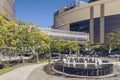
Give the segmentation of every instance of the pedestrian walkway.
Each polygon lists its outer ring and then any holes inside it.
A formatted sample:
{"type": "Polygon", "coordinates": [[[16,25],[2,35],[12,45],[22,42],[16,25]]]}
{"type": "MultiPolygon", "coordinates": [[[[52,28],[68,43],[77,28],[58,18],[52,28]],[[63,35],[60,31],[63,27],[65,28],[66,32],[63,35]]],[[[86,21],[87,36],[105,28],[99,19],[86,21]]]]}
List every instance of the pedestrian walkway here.
{"type": "Polygon", "coordinates": [[[31,72],[35,70],[35,69],[39,67],[47,64],[48,63],[43,63],[41,64],[35,64],[27,66],[24,66],[16,69],[12,71],[0,76],[0,80],[26,80],[28,76],[29,76],[31,72]]]}
{"type": "Polygon", "coordinates": [[[61,75],[60,77],[60,75],[58,76],[51,75],[47,74],[46,73],[43,69],[44,65],[48,64],[46,63],[43,63],[39,64],[35,64],[27,66],[21,67],[5,74],[1,76],[0,75],[0,80],[120,80],[120,75],[119,75],[115,77],[111,77],[99,79],[92,78],[88,79],[90,78],[81,78],[67,77],[61,75]]]}

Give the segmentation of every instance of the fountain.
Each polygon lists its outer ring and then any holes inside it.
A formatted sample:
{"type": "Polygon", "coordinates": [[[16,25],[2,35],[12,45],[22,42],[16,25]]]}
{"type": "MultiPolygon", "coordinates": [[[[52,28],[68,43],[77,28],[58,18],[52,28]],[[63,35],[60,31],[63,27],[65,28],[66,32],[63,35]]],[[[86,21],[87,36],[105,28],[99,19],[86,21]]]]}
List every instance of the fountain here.
{"type": "Polygon", "coordinates": [[[63,63],[67,63],[67,59],[63,58],[63,63]]]}
{"type": "Polygon", "coordinates": [[[96,59],[92,58],[92,62],[96,61],[94,60],[96,59]]]}
{"type": "Polygon", "coordinates": [[[70,57],[68,57],[67,60],[68,68],[70,65],[70,57]]]}
{"type": "Polygon", "coordinates": [[[86,69],[87,67],[87,61],[85,59],[84,66],[86,69]]]}
{"type": "Polygon", "coordinates": [[[73,62],[73,67],[76,67],[76,63],[74,59],[73,62]]]}
{"type": "Polygon", "coordinates": [[[53,66],[53,70],[58,73],[63,74],[67,76],[82,77],[92,77],[90,76],[95,77],[99,77],[108,75],[113,73],[113,64],[108,63],[108,61],[102,61],[102,60],[101,58],[85,57],[71,56],[67,56],[62,59],[64,60],[59,60],[55,62],[53,66]],[[64,67],[63,65],[64,62],[64,67]]]}

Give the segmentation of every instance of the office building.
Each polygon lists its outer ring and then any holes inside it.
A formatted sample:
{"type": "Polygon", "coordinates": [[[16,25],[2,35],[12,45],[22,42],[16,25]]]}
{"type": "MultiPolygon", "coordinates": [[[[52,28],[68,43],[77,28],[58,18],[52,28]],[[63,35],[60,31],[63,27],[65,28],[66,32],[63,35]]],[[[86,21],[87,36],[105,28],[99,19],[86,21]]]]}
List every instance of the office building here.
{"type": "Polygon", "coordinates": [[[90,40],[95,42],[96,43],[104,43],[106,39],[107,34],[112,31],[120,28],[120,0],[90,0],[89,2],[91,3],[86,3],[82,2],[82,4],[78,5],[72,5],[68,7],[65,7],[61,9],[56,12],[55,11],[54,18],[54,24],[52,28],[64,30],[77,31],[90,33],[90,40]]]}

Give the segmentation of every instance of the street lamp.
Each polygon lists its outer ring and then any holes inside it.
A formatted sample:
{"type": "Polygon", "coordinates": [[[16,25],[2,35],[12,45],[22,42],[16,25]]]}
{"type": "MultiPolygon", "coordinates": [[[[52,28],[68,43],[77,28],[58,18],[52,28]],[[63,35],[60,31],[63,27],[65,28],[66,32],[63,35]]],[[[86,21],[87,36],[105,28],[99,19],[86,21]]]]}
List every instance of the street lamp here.
{"type": "MultiPolygon", "coordinates": [[[[81,26],[78,30],[77,32],[76,30],[77,35],[76,37],[76,41],[79,45],[78,39],[79,31],[85,26],[81,26]]],[[[80,52],[78,49],[77,53],[79,56],[79,52],[80,52]]]]}
{"type": "Polygon", "coordinates": [[[51,67],[51,41],[49,44],[49,62],[48,60],[49,64],[48,62],[49,66],[49,70],[51,67]]]}
{"type": "Polygon", "coordinates": [[[99,62],[97,62],[97,79],[99,76],[99,62]]]}

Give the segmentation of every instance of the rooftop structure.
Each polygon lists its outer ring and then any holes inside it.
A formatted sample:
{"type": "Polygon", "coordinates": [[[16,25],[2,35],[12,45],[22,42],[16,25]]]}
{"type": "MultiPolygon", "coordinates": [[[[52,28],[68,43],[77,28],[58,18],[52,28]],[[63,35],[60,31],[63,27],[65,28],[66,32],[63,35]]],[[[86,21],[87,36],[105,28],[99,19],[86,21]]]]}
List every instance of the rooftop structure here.
{"type": "Polygon", "coordinates": [[[85,44],[89,39],[89,34],[88,33],[80,32],[67,31],[59,30],[52,29],[44,28],[39,28],[44,32],[45,32],[49,35],[57,38],[62,39],[69,41],[76,41],[80,43],[81,44],[85,44]]]}
{"type": "Polygon", "coordinates": [[[99,1],[103,1],[101,0],[89,0],[90,4],[92,2],[99,1]]]}
{"type": "Polygon", "coordinates": [[[54,15],[60,14],[70,10],[81,5],[89,4],[85,2],[80,0],[76,0],[74,3],[68,6],[64,6],[66,7],[59,9],[61,10],[56,11],[54,15]]]}

